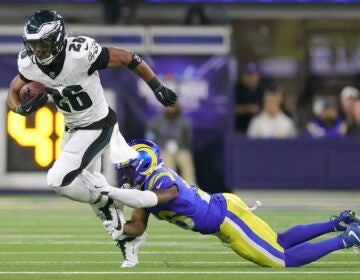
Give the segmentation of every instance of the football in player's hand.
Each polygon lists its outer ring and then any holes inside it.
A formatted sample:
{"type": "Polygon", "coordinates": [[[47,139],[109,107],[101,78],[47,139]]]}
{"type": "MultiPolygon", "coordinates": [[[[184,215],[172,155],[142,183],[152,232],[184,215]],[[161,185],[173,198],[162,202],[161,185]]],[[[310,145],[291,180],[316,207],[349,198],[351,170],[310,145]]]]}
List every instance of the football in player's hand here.
{"type": "Polygon", "coordinates": [[[26,84],[21,88],[20,93],[21,102],[22,101],[29,100],[36,96],[37,95],[42,92],[45,93],[46,93],[45,86],[42,84],[38,82],[31,82],[26,84]]]}

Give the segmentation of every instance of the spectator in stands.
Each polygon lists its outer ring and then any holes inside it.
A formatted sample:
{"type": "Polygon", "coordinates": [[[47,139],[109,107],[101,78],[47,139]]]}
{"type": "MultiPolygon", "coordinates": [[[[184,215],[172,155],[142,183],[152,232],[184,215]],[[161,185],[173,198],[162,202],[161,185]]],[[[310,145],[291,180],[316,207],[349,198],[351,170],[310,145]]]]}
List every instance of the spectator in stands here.
{"type": "Polygon", "coordinates": [[[354,106],[356,102],[356,101],[359,97],[359,91],[355,87],[347,86],[348,87],[344,87],[340,94],[341,108],[348,128],[347,133],[350,137],[356,134],[359,134],[359,128],[357,123],[356,122],[354,114],[354,106]]]}
{"type": "Polygon", "coordinates": [[[343,118],[340,117],[335,99],[327,96],[328,97],[317,97],[313,105],[313,110],[315,117],[310,121],[307,124],[305,132],[305,136],[308,136],[312,138],[341,138],[346,136],[347,131],[347,127],[346,123],[343,118]]]}
{"type": "Polygon", "coordinates": [[[146,134],[146,138],[159,144],[164,163],[166,166],[174,170],[178,169],[186,181],[190,183],[196,183],[194,163],[191,149],[192,141],[192,128],[190,123],[182,113],[179,104],[171,107],[166,107],[163,112],[153,119],[148,126],[146,134]]]}
{"type": "Polygon", "coordinates": [[[278,87],[271,87],[265,91],[264,100],[264,107],[262,112],[251,120],[247,134],[251,138],[261,138],[265,139],[274,138],[290,138],[296,136],[296,127],[294,123],[281,109],[281,107],[283,96],[282,90],[278,87]]]}
{"type": "Polygon", "coordinates": [[[257,65],[251,62],[246,65],[242,70],[240,75],[240,79],[238,83],[235,88],[235,117],[236,129],[238,132],[245,133],[247,132],[249,124],[253,116],[257,115],[261,110],[262,102],[265,89],[265,86],[261,78],[260,71],[257,65]]]}

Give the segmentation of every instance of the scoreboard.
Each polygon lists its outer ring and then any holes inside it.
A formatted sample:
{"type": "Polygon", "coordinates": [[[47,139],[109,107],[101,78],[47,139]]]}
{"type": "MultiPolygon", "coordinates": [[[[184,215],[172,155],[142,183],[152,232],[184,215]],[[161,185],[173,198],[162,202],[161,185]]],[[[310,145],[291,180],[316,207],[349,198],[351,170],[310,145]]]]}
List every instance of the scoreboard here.
{"type": "Polygon", "coordinates": [[[60,154],[61,141],[64,129],[63,115],[61,113],[57,112],[53,105],[47,105],[34,112],[33,114],[27,117],[22,116],[7,109],[6,116],[7,121],[6,125],[7,137],[6,141],[8,145],[7,150],[7,172],[22,171],[28,172],[31,171],[43,171],[44,168],[49,168],[54,161],[60,154]],[[19,158],[26,155],[27,160],[19,164],[19,158]]]}
{"type": "MultiPolygon", "coordinates": [[[[0,90],[0,97],[1,101],[0,110],[1,119],[0,132],[0,179],[0,188],[9,188],[13,187],[34,189],[35,188],[46,189],[46,173],[60,154],[62,136],[64,132],[64,126],[63,115],[57,111],[55,105],[50,103],[26,117],[17,114],[8,109],[6,102],[7,90],[0,90]]],[[[113,168],[108,159],[104,159],[104,172],[106,176],[110,178],[110,181],[114,182],[113,168]]],[[[116,105],[115,93],[112,91],[105,91],[106,98],[112,108],[116,109],[116,105]]]]}

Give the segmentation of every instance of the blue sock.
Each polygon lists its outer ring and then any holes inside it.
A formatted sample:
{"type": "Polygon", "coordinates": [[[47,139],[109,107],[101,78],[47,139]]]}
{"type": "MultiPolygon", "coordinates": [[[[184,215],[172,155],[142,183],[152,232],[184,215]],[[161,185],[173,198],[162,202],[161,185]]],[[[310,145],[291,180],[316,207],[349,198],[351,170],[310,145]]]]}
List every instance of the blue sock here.
{"type": "Polygon", "coordinates": [[[298,267],[312,262],[317,260],[326,255],[334,251],[339,250],[345,248],[345,246],[340,236],[336,236],[327,240],[315,243],[303,243],[289,249],[285,250],[285,263],[286,267],[298,267]]]}
{"type": "Polygon", "coordinates": [[[333,221],[326,221],[328,222],[317,223],[306,225],[298,225],[291,228],[282,233],[279,233],[277,240],[280,245],[285,249],[287,249],[304,242],[327,233],[335,231],[333,221]]]}

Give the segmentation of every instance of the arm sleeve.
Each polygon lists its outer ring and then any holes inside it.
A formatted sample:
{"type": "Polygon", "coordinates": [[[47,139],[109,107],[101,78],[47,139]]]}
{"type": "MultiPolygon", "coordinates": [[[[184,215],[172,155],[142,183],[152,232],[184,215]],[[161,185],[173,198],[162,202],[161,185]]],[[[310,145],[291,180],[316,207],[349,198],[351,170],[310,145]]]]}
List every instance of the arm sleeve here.
{"type": "Polygon", "coordinates": [[[92,75],[95,71],[107,65],[106,57],[108,57],[108,50],[103,51],[104,47],[103,49],[100,44],[99,44],[92,38],[85,36],[80,36],[76,37],[72,37],[68,38],[69,51],[69,55],[74,59],[78,60],[77,66],[87,70],[88,75],[92,75]]]}
{"type": "Polygon", "coordinates": [[[120,202],[127,206],[134,208],[146,208],[156,206],[158,202],[158,198],[156,194],[154,192],[146,190],[142,191],[134,189],[121,189],[112,187],[111,186],[109,191],[108,196],[116,201],[120,202]]]}
{"type": "Polygon", "coordinates": [[[110,57],[108,48],[104,47],[102,49],[100,54],[95,61],[90,67],[88,71],[88,76],[92,75],[95,71],[100,70],[107,68],[107,66],[109,62],[110,57]]]}

